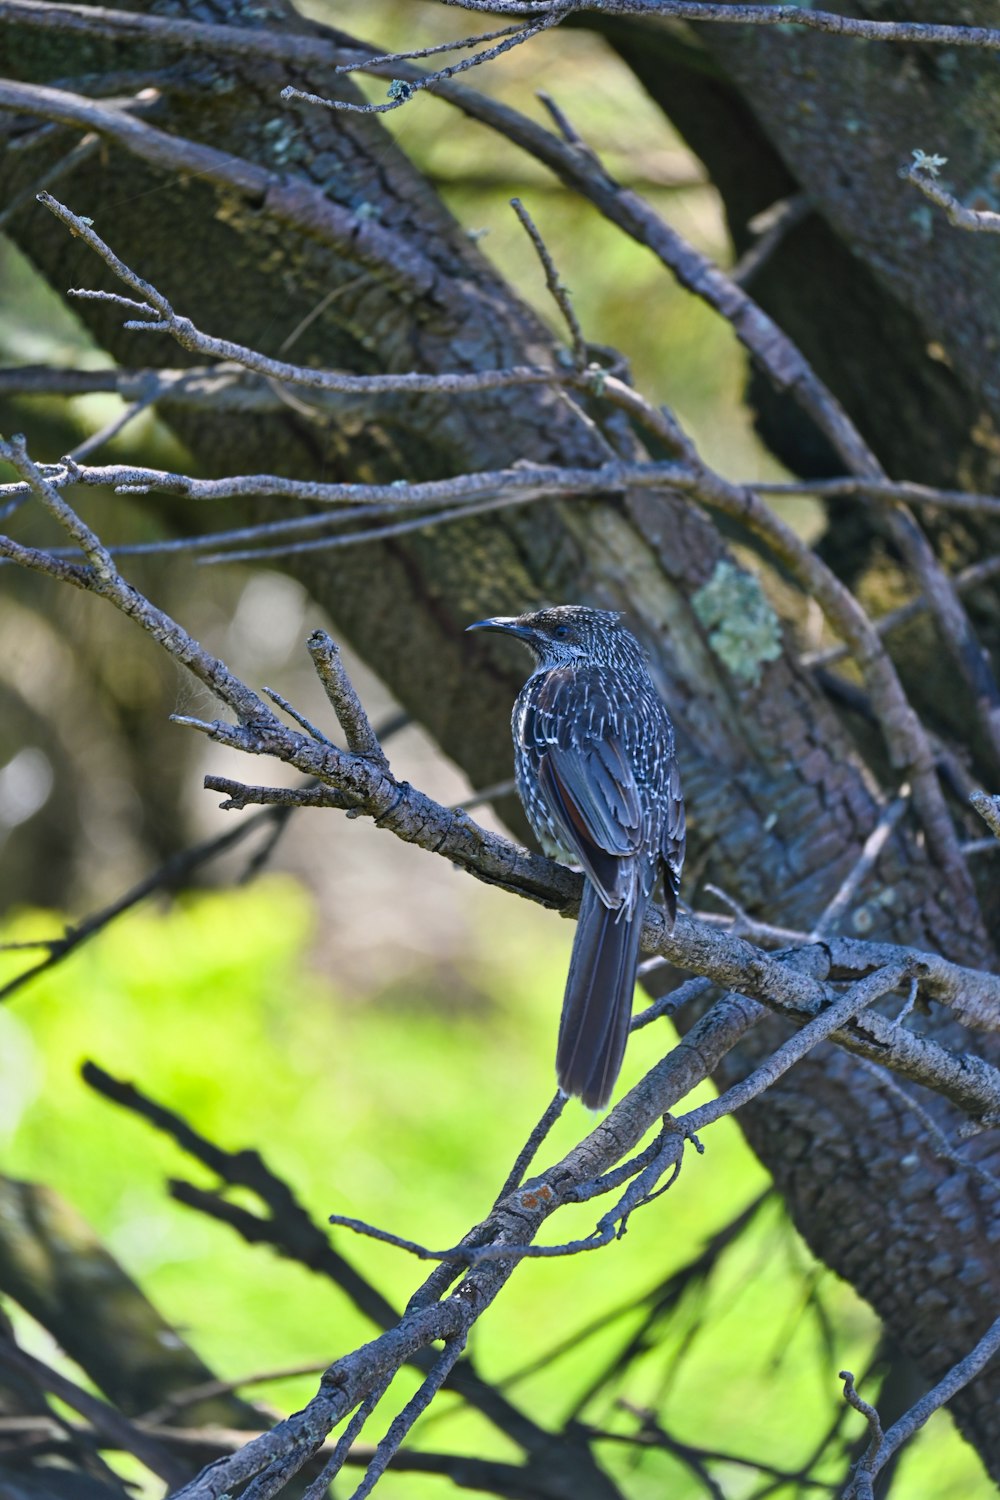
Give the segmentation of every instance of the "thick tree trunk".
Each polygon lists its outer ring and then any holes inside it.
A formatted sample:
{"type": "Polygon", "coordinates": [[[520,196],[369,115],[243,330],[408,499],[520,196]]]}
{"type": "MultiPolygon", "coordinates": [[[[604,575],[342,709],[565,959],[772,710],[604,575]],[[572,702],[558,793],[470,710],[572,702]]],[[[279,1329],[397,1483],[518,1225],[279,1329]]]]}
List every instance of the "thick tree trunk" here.
{"type": "MultiPolygon", "coordinates": [[[[340,630],[453,757],[483,783],[510,773],[508,717],[518,673],[502,646],[462,638],[466,622],[552,597],[625,609],[648,647],[677,724],[691,826],[689,868],[761,914],[790,925],[810,924],[835,892],[878,815],[870,777],[845,727],[789,648],[752,689],[731,678],[711,650],[689,602],[727,550],[705,514],[675,495],[640,493],[619,501],[543,504],[289,565],[328,609],[340,630]]],[[[553,359],[551,340],[461,233],[371,117],[283,112],[276,97],[286,82],[329,93],[336,79],[214,57],[165,67],[162,53],[38,33],[1,26],[0,39],[17,74],[95,95],[120,90],[122,72],[137,70],[164,91],[155,124],[322,186],[331,200],[353,210],[358,233],[333,241],[305,235],[259,202],[156,170],[112,147],[77,167],[56,190],[182,311],[208,330],[275,352],[284,334],[334,290],[338,292],[295,345],[295,358],[360,371],[481,369],[553,359]],[[394,262],[367,253],[360,229],[375,221],[394,262]]],[[[867,1296],[930,1381],[968,1351],[995,1313],[999,1274],[994,1253],[998,1205],[981,1181],[936,1158],[920,1119],[851,1058],[831,1050],[802,1064],[745,1117],[746,1129],[814,1249],[867,1296]]],[[[167,413],[205,469],[361,479],[422,478],[528,460],[581,465],[600,461],[601,441],[588,417],[566,395],[530,388],[471,398],[332,400],[316,423],[292,409],[266,420],[167,413]]],[[[906,829],[886,846],[866,909],[875,935],[918,943],[971,963],[986,956],[974,913],[949,898],[915,831],[906,829]]],[[[16,215],[9,230],[54,286],[107,284],[101,269],[34,204],[16,215]]],[[[945,243],[952,231],[935,227],[924,248],[928,263],[897,322],[908,335],[925,314],[943,342],[953,330],[929,310],[943,268],[965,289],[983,273],[983,248],[945,243]]],[[[894,244],[920,203],[895,197],[893,207],[867,200],[858,243],[903,303],[905,256],[894,244]]],[[[993,1370],[955,1399],[956,1417],[995,1473],[1000,1474],[1000,1372],[993,1370]]],[[[122,334],[115,312],[84,302],[80,314],[122,362],[179,363],[177,348],[150,336],[122,334]]],[[[969,312],[954,354],[960,409],[979,379],[985,411],[988,352],[970,347],[989,328],[969,312]]],[[[841,171],[833,144],[800,122],[795,167],[812,190],[841,171]]],[[[73,143],[62,130],[0,166],[4,191],[25,186],[73,143]]],[[[201,19],[300,26],[276,0],[265,7],[217,2],[172,8],[201,19]]],[[[816,54],[793,51],[789,75],[815,99],[819,85],[804,74],[837,69],[836,42],[815,40],[816,54]]],[[[746,87],[769,131],[777,132],[785,116],[746,87]]],[[[839,229],[854,234],[853,199],[836,194],[839,229]]],[[[987,1135],[963,1149],[984,1164],[999,1154],[987,1135]]],[[[936,1016],[925,1025],[961,1050],[963,1036],[936,1016]]],[[[807,332],[812,308],[801,276],[798,332],[807,332]]],[[[921,1101],[950,1133],[956,1123],[939,1100],[921,1101]]],[[[924,396],[906,404],[916,427],[924,396]]],[[[771,158],[776,188],[789,181],[771,158]]]]}

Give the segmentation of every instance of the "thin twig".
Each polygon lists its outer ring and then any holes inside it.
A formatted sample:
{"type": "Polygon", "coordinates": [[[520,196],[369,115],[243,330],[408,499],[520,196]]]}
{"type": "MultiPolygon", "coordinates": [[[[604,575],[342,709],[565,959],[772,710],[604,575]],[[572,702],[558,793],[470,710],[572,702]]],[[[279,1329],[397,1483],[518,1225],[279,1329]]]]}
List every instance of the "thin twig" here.
{"type": "Polygon", "coordinates": [[[372,68],[385,68],[398,62],[419,60],[427,57],[465,49],[512,35],[523,30],[523,23],[515,23],[493,31],[481,33],[420,48],[392,53],[374,53],[336,66],[333,71],[337,74],[350,74],[367,71],[372,68]]]}
{"type": "Polygon", "coordinates": [[[582,372],[589,364],[589,355],[582,329],[576,316],[568,290],[560,278],[552,256],[532,217],[520,199],[516,197],[511,199],[511,205],[530,240],[543,267],[547,288],[556,304],[569,330],[575,367],[582,372]]]}
{"type": "Polygon", "coordinates": [[[557,1091],[519,1153],[495,1200],[494,1208],[521,1184],[527,1170],[545,1139],[561,1115],[568,1098],[561,1091],[557,1091]]]}
{"type": "MultiPolygon", "coordinates": [[[[704,467],[686,440],[682,449],[697,474],[699,499],[750,526],[795,574],[852,643],[895,766],[910,771],[916,805],[933,852],[969,921],[978,922],[976,894],[937,779],[935,762],[928,738],[907,700],[897,674],[869,620],[847,588],[758,496],[732,485],[704,467]]],[[[671,264],[698,261],[697,288],[747,336],[748,342],[780,384],[789,385],[857,473],[882,477],[881,469],[833,395],[821,384],[798,350],[739,289],[653,216],[655,235],[648,242],[673,246],[671,264]],[[761,321],[771,330],[764,339],[761,321]]],[[[897,504],[892,514],[893,535],[916,570],[962,670],[977,687],[976,704],[988,733],[1000,741],[1000,698],[982,652],[974,648],[957,597],[908,511],[897,504]]],[[[118,277],[147,299],[154,321],[136,325],[167,329],[185,345],[261,369],[262,362],[271,366],[270,373],[286,378],[295,367],[283,366],[225,341],[205,339],[186,318],[179,318],[162,295],[123,264],[87,224],[46,194],[44,203],[100,255],[118,277]]],[[[607,394],[613,385],[617,404],[636,413],[673,448],[679,441],[675,419],[653,409],[629,387],[601,373],[601,392],[607,394]]],[[[440,393],[465,376],[368,377],[370,390],[387,380],[420,381],[428,377],[440,393]]],[[[485,372],[492,376],[524,376],[523,370],[485,372]]],[[[307,372],[313,380],[332,372],[307,372]]]]}
{"type": "Polygon", "coordinates": [[[325,631],[315,630],[309,638],[307,644],[315,669],[329,701],[344,732],[350,753],[367,758],[377,766],[388,767],[388,762],[360,699],[344,667],[340,648],[325,631]]]}
{"type": "Polygon", "coordinates": [[[957,227],[971,232],[1000,233],[1000,213],[989,209],[975,210],[967,207],[936,180],[937,172],[946,159],[938,157],[928,157],[921,151],[914,151],[914,160],[900,171],[900,176],[913,184],[933,203],[944,210],[950,223],[957,227]]]}
{"type": "MultiPolygon", "coordinates": [[[[279,96],[286,102],[296,101],[318,105],[337,111],[376,114],[391,112],[405,104],[421,89],[430,89],[456,75],[493,60],[556,25],[570,9],[576,8],[577,0],[553,0],[559,9],[532,23],[492,34],[504,38],[468,58],[429,73],[413,83],[400,79],[391,83],[388,102],[378,104],[361,104],[318,95],[287,85],[279,96]]],[[[367,70],[376,71],[408,59],[406,54],[387,55],[369,58],[365,66],[367,70]]],[[[466,38],[445,48],[428,49],[410,56],[429,55],[432,50],[457,50],[461,47],[471,47],[484,38],[466,38]]],[[[351,64],[336,71],[355,71],[351,64]]]]}
{"type": "MultiPolygon", "coordinates": [[[[192,51],[208,56],[262,58],[303,66],[334,67],[346,61],[350,68],[361,43],[346,47],[320,35],[206,23],[175,17],[136,13],[49,0],[1,0],[0,18],[22,26],[124,40],[148,40],[161,47],[192,51]]],[[[647,15],[652,13],[709,23],[801,27],[831,34],[899,44],[912,43],[992,49],[1000,48],[1000,32],[993,28],[904,21],[876,21],[817,10],[803,12],[797,5],[713,4],[682,0],[603,0],[602,9],[647,15]]],[[[541,0],[445,0],[466,10],[531,18],[544,16],[549,7],[541,0]]],[[[387,55],[387,65],[392,66],[400,56],[387,55]]],[[[463,44],[450,42],[447,49],[463,44]]]]}
{"type": "Polygon", "coordinates": [[[390,1374],[379,1382],[358,1408],[345,1428],[320,1473],[308,1486],[302,1496],[302,1500],[324,1500],[333,1479],[339,1474],[366,1422],[384,1395],[392,1379],[390,1374]]]}
{"type": "MultiPolygon", "coordinates": [[[[671,1017],[685,1005],[704,998],[714,987],[711,981],[703,978],[693,978],[685,981],[674,990],[654,1001],[646,1008],[632,1015],[629,1032],[639,1031],[657,1019],[671,1017]]],[[[662,959],[650,959],[640,966],[640,976],[663,963],[662,959]]]]}
{"type": "MultiPolygon", "coordinates": [[[[928,609],[928,602],[922,594],[915,599],[877,618],[872,623],[879,636],[884,636],[897,629],[928,609]]],[[[964,593],[1000,575],[1000,554],[967,567],[954,576],[955,588],[964,593]]],[[[837,645],[818,651],[804,653],[800,659],[803,666],[813,669],[824,668],[835,664],[850,654],[850,648],[844,645],[837,645]]]]}
{"type": "Polygon", "coordinates": [[[853,499],[883,501],[901,500],[913,506],[989,515],[1000,515],[1000,496],[935,487],[910,481],[843,476],[824,480],[758,481],[753,485],[760,494],[787,496],[809,496],[826,499],[853,499]]]}
{"type": "Polygon", "coordinates": [[[113,902],[70,926],[57,938],[41,940],[20,946],[46,949],[46,957],[37,964],[8,981],[0,990],[0,1001],[6,1000],[25,985],[60,962],[84,943],[105,929],[112,921],[156,892],[180,887],[196,869],[240,844],[260,828],[269,826],[275,815],[265,809],[222,834],[175,854],[113,902]]]}
{"type": "Polygon", "coordinates": [[[866,1417],[872,1436],[867,1450],[857,1465],[844,1493],[844,1500],[871,1500],[873,1480],[896,1451],[924,1425],[931,1416],[971,1381],[1000,1350],[1000,1317],[998,1317],[965,1358],[957,1363],[938,1383],[887,1430],[883,1432],[877,1411],[856,1394],[850,1372],[842,1371],[839,1377],[845,1381],[845,1399],[866,1417]]]}
{"type": "Polygon", "coordinates": [[[807,218],[814,208],[806,193],[799,192],[777,202],[750,221],[749,228],[758,236],[729,271],[729,275],[736,284],[746,288],[751,283],[771,258],[790,232],[807,218]]]}
{"type": "Polygon", "coordinates": [[[816,922],[811,937],[816,941],[834,929],[845,914],[866,877],[874,867],[890,835],[909,805],[910,787],[904,784],[897,796],[884,807],[873,830],[868,836],[856,861],[816,922]]]}
{"type": "Polygon", "coordinates": [[[975,791],[970,794],[969,801],[987,824],[997,839],[1000,840],[1000,795],[991,796],[983,792],[975,791]]]}
{"type": "Polygon", "coordinates": [[[378,1445],[369,1463],[363,1480],[353,1493],[350,1500],[365,1500],[385,1470],[415,1421],[426,1409],[445,1381],[465,1347],[466,1335],[462,1332],[445,1341],[445,1348],[418,1390],[399,1413],[378,1445]]]}
{"type": "Polygon", "coordinates": [[[185,1464],[115,1408],[100,1398],[84,1390],[63,1374],[52,1369],[38,1358],[18,1348],[7,1339],[0,1339],[0,1363],[12,1374],[46,1392],[50,1393],[85,1418],[108,1443],[134,1455],[148,1468],[172,1486],[184,1480],[188,1471],[185,1464]]]}
{"type": "Polygon", "coordinates": [[[332,741],[325,735],[279,693],[266,686],[261,689],[263,694],[305,730],[314,739],[321,743],[332,747],[332,741]]]}
{"type": "MultiPolygon", "coordinates": [[[[696,22],[774,27],[801,27],[826,34],[901,44],[920,43],[927,45],[961,46],[994,51],[1000,50],[1000,30],[988,27],[929,23],[875,21],[818,10],[804,11],[794,4],[763,5],[748,3],[715,3],[711,0],[601,0],[601,11],[617,15],[659,16],[696,22]]],[[[545,15],[559,0],[441,0],[445,4],[469,11],[526,16],[545,15]]],[[[578,0],[577,9],[584,9],[584,0],[578,0]]]]}

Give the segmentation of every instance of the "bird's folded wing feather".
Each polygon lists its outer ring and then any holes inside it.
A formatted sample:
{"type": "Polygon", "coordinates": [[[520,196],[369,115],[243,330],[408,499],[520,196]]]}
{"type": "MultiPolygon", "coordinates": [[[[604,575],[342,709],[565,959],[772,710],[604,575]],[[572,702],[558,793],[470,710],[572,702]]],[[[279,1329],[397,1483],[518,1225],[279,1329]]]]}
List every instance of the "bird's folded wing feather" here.
{"type": "Polygon", "coordinates": [[[634,770],[621,738],[615,706],[604,687],[600,672],[568,676],[557,671],[549,673],[524,725],[528,747],[537,757],[538,785],[552,819],[566,847],[573,850],[608,906],[633,903],[636,891],[635,855],[641,851],[644,839],[642,804],[634,770]]]}
{"type": "Polygon", "coordinates": [[[665,804],[666,814],[664,820],[661,847],[664,870],[664,890],[666,903],[672,922],[675,917],[686,843],[686,822],[679,768],[676,758],[671,754],[668,768],[665,804]]]}

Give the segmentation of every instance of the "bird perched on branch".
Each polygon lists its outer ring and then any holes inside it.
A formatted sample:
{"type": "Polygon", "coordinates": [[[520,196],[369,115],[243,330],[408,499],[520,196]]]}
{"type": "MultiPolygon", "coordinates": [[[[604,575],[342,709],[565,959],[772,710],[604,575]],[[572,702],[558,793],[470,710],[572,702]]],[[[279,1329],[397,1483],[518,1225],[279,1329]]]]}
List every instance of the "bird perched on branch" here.
{"type": "Polygon", "coordinates": [[[582,868],[586,879],[564,998],[556,1053],[559,1086],[594,1109],[606,1106],[619,1073],[628,1035],[644,912],[661,872],[666,908],[673,924],[685,847],[685,819],[672,723],[650,677],[640,645],[615,614],[582,606],[560,606],[518,616],[486,619],[467,628],[507,633],[523,641],[535,656],[535,668],[515,702],[512,719],[517,787],[530,822],[546,854],[582,868]]]}

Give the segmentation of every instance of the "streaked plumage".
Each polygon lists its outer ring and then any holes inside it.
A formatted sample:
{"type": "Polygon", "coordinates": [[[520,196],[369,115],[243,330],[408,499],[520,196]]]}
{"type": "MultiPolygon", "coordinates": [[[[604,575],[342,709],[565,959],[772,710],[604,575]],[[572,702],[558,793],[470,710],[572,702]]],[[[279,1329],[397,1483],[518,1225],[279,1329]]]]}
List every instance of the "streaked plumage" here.
{"type": "Polygon", "coordinates": [[[607,1104],[619,1072],[627,1039],[644,910],[661,872],[669,920],[674,919],[685,844],[684,812],[671,720],[651,680],[640,645],[615,614],[579,606],[561,606],[515,617],[482,621],[469,629],[491,629],[514,634],[532,649],[537,665],[515,702],[512,718],[517,786],[530,822],[546,853],[582,868],[587,878],[566,986],[557,1052],[559,1086],[596,1109],[607,1104]]]}

